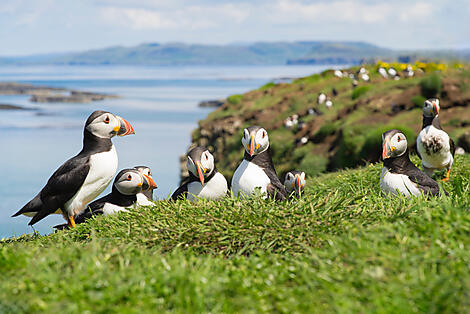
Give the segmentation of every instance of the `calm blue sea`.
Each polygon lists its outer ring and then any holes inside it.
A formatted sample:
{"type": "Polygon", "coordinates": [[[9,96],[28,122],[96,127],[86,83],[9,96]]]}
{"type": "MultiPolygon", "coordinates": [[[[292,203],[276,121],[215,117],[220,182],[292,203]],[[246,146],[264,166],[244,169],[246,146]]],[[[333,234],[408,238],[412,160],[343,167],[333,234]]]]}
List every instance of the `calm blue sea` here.
{"type": "MultiPolygon", "coordinates": [[[[185,153],[190,141],[190,133],[197,125],[198,120],[204,119],[212,109],[198,108],[199,101],[222,98],[232,94],[245,92],[282,77],[299,77],[325,70],[325,66],[286,66],[188,67],[147,67],[115,66],[90,67],[84,66],[37,66],[32,67],[0,67],[0,81],[10,81],[117,94],[121,98],[88,104],[55,103],[51,104],[29,103],[29,96],[10,96],[0,95],[0,104],[17,104],[38,110],[32,111],[0,111],[0,238],[32,232],[32,228],[27,226],[29,218],[23,216],[15,218],[9,217],[38,193],[49,177],[64,161],[73,156],[81,149],[83,126],[85,120],[92,111],[102,109],[118,114],[127,119],[134,127],[136,135],[113,139],[119,156],[119,169],[139,165],[151,166],[158,188],[154,195],[164,199],[176,188],[179,181],[179,156],[185,153]]],[[[51,232],[51,227],[64,221],[60,215],[52,215],[35,225],[35,229],[43,234],[51,232]]]]}

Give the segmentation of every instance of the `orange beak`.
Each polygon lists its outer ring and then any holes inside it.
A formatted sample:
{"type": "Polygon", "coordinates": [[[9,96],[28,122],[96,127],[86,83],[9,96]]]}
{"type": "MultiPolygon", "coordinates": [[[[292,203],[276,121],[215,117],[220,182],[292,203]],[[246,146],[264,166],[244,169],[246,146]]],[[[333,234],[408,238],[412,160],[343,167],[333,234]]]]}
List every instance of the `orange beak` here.
{"type": "Polygon", "coordinates": [[[301,191],[301,184],[300,175],[297,174],[295,179],[296,181],[296,188],[299,195],[300,197],[301,191]]]}
{"type": "Polygon", "coordinates": [[[250,156],[251,158],[254,154],[255,146],[254,140],[254,136],[252,134],[250,141],[250,156]]]}
{"type": "Polygon", "coordinates": [[[202,186],[203,184],[204,186],[204,177],[203,173],[201,169],[201,166],[199,162],[196,162],[196,166],[199,178],[202,186]]]}
{"type": "Polygon", "coordinates": [[[382,155],[382,159],[384,160],[388,158],[389,158],[387,150],[387,146],[389,142],[389,140],[387,139],[384,140],[382,155]]]}
{"type": "Polygon", "coordinates": [[[120,127],[118,132],[117,133],[118,136],[124,136],[132,134],[135,134],[134,130],[131,124],[126,120],[121,117],[117,116],[117,117],[120,122],[120,127]]]}
{"type": "Polygon", "coordinates": [[[144,174],[144,176],[147,180],[149,184],[149,189],[153,189],[157,188],[157,186],[153,179],[150,177],[144,174]]]}

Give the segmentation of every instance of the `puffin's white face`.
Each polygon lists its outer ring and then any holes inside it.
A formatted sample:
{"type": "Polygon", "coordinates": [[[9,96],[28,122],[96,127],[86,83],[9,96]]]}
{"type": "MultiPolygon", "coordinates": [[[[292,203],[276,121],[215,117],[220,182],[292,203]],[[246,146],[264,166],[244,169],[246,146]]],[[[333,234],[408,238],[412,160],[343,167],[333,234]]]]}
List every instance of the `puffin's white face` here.
{"type": "Polygon", "coordinates": [[[427,117],[433,117],[439,114],[440,107],[439,106],[439,100],[437,99],[429,99],[425,101],[423,108],[423,115],[427,117]]]}
{"type": "MultiPolygon", "coordinates": [[[[131,124],[121,117],[115,115],[111,113],[103,111],[100,115],[98,115],[90,122],[87,121],[86,129],[92,134],[98,137],[103,138],[111,138],[116,135],[121,136],[129,135],[130,134],[135,134],[131,124]]],[[[89,119],[94,115],[101,112],[94,112],[89,119]]]]}
{"type": "Polygon", "coordinates": [[[300,196],[302,192],[303,193],[306,182],[305,177],[305,173],[296,171],[297,172],[288,172],[285,177],[284,185],[290,195],[294,190],[300,196]]]}
{"type": "Polygon", "coordinates": [[[264,128],[257,128],[253,129],[250,134],[249,128],[245,129],[243,134],[242,143],[244,147],[246,152],[251,156],[259,154],[267,150],[269,146],[269,140],[267,132],[264,128]]]}
{"type": "MultiPolygon", "coordinates": [[[[150,169],[150,168],[143,166],[139,166],[137,167],[133,167],[138,170],[144,178],[144,186],[146,182],[149,186],[149,189],[154,189],[158,187],[153,179],[152,173],[150,169]]],[[[143,190],[146,190],[144,187],[143,190]]]]}
{"type": "Polygon", "coordinates": [[[143,176],[137,171],[128,171],[120,174],[116,181],[115,181],[114,185],[119,192],[125,195],[134,195],[142,191],[142,187],[144,182],[143,176]]]}
{"type": "Polygon", "coordinates": [[[187,166],[188,170],[195,176],[199,178],[202,185],[204,184],[204,179],[211,174],[215,167],[213,155],[207,150],[200,152],[196,150],[189,153],[187,157],[187,166]]]}
{"type": "Polygon", "coordinates": [[[407,140],[404,134],[398,131],[397,132],[389,133],[387,132],[383,134],[382,138],[382,142],[383,148],[382,157],[384,160],[388,158],[393,158],[401,156],[406,152],[407,148],[407,140]]]}

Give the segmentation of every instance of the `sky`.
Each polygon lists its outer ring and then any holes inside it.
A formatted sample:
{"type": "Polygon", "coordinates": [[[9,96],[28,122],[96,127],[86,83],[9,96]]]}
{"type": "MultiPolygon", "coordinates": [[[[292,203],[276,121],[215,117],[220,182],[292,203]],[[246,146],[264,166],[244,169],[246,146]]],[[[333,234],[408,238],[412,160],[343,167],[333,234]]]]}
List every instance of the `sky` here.
{"type": "Polygon", "coordinates": [[[178,42],[212,44],[222,44],[261,41],[332,40],[350,41],[364,41],[388,48],[403,49],[425,49],[470,48],[470,0],[438,1],[407,1],[339,0],[319,1],[297,0],[214,0],[191,1],[187,0],[0,0],[0,56],[15,56],[59,52],[80,51],[120,45],[129,46],[152,42],[178,42]]]}

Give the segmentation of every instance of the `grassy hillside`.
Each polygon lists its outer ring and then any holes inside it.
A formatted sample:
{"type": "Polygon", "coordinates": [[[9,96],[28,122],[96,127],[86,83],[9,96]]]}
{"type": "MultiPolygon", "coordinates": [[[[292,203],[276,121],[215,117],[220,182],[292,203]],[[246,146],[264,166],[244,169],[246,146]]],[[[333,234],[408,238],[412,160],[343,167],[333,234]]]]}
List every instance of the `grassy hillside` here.
{"type": "Polygon", "coordinates": [[[75,229],[46,236],[25,236],[0,242],[0,312],[86,312],[101,313],[115,311],[134,313],[162,311],[186,312],[300,312],[459,313],[468,312],[470,284],[470,156],[457,156],[450,182],[443,184],[450,195],[427,200],[423,198],[391,199],[381,195],[378,185],[381,164],[369,165],[360,169],[336,172],[309,178],[305,198],[299,201],[279,203],[258,199],[243,201],[229,198],[219,202],[202,201],[197,204],[160,202],[154,207],[143,208],[111,217],[100,217],[75,229]]]}
{"type": "MultiPolygon", "coordinates": [[[[417,63],[423,70],[416,68],[414,77],[397,80],[382,78],[377,72],[377,66],[367,66],[371,77],[370,82],[359,81],[358,87],[353,88],[351,79],[347,77],[339,78],[330,71],[298,79],[291,83],[274,84],[270,83],[258,89],[242,95],[233,95],[228,98],[225,104],[210,114],[206,119],[199,122],[199,128],[194,131],[192,137],[193,145],[207,146],[214,154],[218,169],[230,178],[243,157],[243,148],[240,142],[243,128],[252,125],[260,125],[268,130],[274,162],[280,175],[295,168],[306,171],[310,175],[378,161],[381,150],[381,133],[391,128],[400,128],[407,135],[411,150],[415,146],[414,142],[422,124],[422,105],[427,97],[435,96],[440,98],[441,110],[439,115],[442,127],[446,130],[458,145],[464,146],[470,152],[470,65],[458,69],[451,66],[417,63]],[[285,118],[298,114],[304,124],[303,128],[286,128],[284,124],[285,118]],[[327,94],[333,100],[333,107],[329,109],[324,105],[317,105],[317,95],[322,92],[327,94]],[[315,115],[308,114],[309,109],[315,110],[315,115]],[[332,88],[338,92],[337,96],[333,96],[332,88]],[[308,139],[304,145],[301,138],[308,139]]],[[[359,68],[346,69],[350,73],[355,73],[359,68]]]]}

